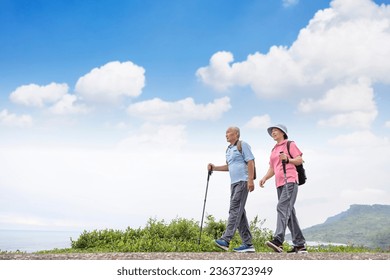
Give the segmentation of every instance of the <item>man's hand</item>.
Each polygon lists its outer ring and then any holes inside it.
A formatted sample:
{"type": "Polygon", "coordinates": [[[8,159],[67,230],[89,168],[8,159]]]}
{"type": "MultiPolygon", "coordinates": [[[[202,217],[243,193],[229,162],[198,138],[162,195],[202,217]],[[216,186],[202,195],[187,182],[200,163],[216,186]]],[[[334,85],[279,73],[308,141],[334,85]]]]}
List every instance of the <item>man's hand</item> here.
{"type": "Polygon", "coordinates": [[[247,188],[249,192],[252,192],[254,189],[254,181],[252,180],[248,180],[247,184],[247,188]]]}

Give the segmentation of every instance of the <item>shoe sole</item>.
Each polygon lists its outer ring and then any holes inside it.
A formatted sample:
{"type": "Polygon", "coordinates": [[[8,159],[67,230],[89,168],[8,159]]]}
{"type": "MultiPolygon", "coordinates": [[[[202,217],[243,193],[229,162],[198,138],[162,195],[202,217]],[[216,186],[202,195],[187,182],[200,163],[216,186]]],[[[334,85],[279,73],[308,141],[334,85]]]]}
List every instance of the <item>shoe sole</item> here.
{"type": "Polygon", "coordinates": [[[308,251],[298,251],[295,253],[300,254],[308,254],[308,251]]]}
{"type": "Polygon", "coordinates": [[[241,250],[235,250],[233,249],[234,252],[241,253],[255,253],[255,249],[251,249],[241,250]]]}
{"type": "Polygon", "coordinates": [[[269,241],[267,241],[266,244],[267,246],[274,250],[274,251],[278,253],[282,253],[283,251],[283,249],[282,249],[271,242],[269,241]]]}
{"type": "Polygon", "coordinates": [[[308,251],[295,251],[293,252],[286,252],[289,254],[308,254],[308,251]]]}
{"type": "Polygon", "coordinates": [[[225,246],[223,246],[219,244],[216,242],[215,241],[215,245],[221,249],[227,251],[228,251],[229,248],[225,246]]]}

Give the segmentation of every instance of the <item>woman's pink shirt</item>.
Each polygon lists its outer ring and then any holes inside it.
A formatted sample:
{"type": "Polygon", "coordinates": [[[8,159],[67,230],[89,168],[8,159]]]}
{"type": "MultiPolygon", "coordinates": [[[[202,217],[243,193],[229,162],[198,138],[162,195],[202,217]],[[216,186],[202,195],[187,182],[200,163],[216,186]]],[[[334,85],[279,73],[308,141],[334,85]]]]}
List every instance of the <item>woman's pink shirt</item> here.
{"type": "MultiPolygon", "coordinates": [[[[276,187],[282,187],[285,183],[284,174],[282,162],[279,157],[280,152],[282,151],[290,158],[287,148],[287,141],[289,140],[285,140],[275,145],[275,146],[271,153],[270,160],[270,165],[273,169],[275,174],[275,179],[276,187]]],[[[286,164],[286,174],[288,183],[298,182],[298,176],[295,165],[291,163],[286,164]]],[[[302,156],[302,153],[296,145],[295,142],[290,142],[290,152],[293,158],[298,156],[302,156]]]]}

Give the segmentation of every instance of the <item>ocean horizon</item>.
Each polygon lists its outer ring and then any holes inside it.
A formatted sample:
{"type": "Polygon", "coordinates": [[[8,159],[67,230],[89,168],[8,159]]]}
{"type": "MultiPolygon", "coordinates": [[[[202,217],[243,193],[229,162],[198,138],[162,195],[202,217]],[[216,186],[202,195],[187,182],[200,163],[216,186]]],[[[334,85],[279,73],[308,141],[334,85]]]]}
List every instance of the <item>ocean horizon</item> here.
{"type": "Polygon", "coordinates": [[[31,253],[39,251],[57,249],[71,248],[71,239],[76,241],[82,232],[78,231],[61,231],[39,230],[16,230],[0,229],[0,252],[8,251],[13,252],[17,251],[31,253]]]}

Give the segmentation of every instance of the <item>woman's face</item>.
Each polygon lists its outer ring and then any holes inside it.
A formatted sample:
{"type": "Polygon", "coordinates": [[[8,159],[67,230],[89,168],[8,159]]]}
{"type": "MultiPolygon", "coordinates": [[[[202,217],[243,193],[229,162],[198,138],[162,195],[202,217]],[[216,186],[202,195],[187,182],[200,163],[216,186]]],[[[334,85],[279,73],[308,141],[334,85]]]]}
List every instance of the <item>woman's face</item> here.
{"type": "Polygon", "coordinates": [[[272,137],[275,141],[279,142],[283,140],[284,140],[284,132],[277,128],[273,128],[271,132],[272,137]]]}

